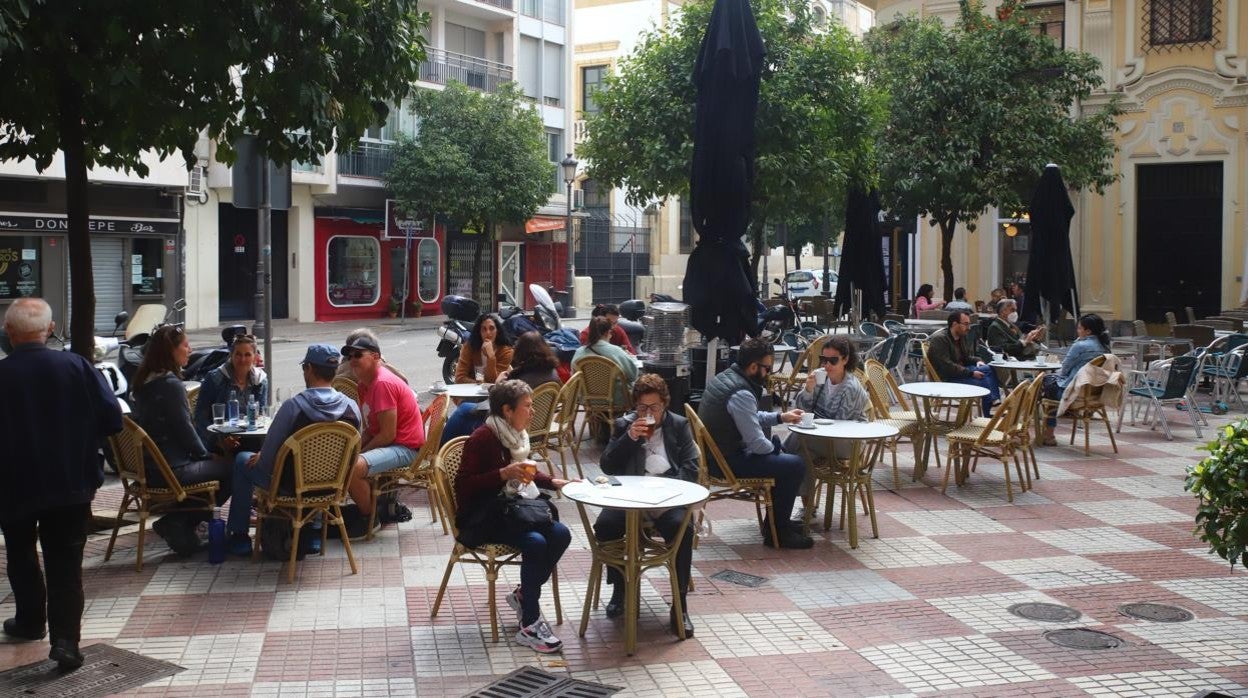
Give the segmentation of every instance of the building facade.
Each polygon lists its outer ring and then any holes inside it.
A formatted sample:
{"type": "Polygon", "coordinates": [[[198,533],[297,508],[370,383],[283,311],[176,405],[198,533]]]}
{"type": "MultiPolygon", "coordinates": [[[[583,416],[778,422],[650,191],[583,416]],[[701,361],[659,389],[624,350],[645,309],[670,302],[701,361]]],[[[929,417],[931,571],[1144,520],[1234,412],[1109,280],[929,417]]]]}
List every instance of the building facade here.
{"type": "MultiPolygon", "coordinates": [[[[1071,193],[1076,210],[1070,233],[1082,310],[1114,318],[1162,322],[1165,312],[1192,307],[1202,316],[1243,302],[1248,264],[1243,203],[1248,195],[1248,7],[1240,0],[1084,0],[1080,2],[1034,2],[1027,8],[1039,16],[1039,29],[1070,49],[1083,50],[1100,59],[1104,87],[1078,108],[1095,109],[1117,94],[1125,108],[1114,136],[1119,149],[1114,164],[1120,179],[1102,195],[1084,192],[1071,193]]],[[[986,298],[991,289],[1025,274],[1029,238],[1028,221],[989,210],[982,216],[975,234],[958,233],[952,251],[955,280],[977,298],[986,298]]],[[[940,282],[938,232],[922,222],[915,226],[913,283],[940,282]]],[[[916,12],[954,21],[959,11],[956,0],[878,0],[878,21],[885,24],[903,13],[916,12]]]]}

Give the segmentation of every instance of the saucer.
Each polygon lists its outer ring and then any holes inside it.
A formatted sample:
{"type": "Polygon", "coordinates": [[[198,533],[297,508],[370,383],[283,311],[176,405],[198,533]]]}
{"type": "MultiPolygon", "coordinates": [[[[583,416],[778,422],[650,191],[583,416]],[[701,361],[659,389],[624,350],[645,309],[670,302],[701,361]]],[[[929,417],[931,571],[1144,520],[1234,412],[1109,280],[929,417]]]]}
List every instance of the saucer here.
{"type": "Polygon", "coordinates": [[[818,428],[814,425],[789,424],[788,427],[790,429],[809,430],[813,430],[818,428]]]}
{"type": "Polygon", "coordinates": [[[834,419],[822,418],[816,418],[814,421],[815,425],[830,425],[834,423],[834,419]]]}

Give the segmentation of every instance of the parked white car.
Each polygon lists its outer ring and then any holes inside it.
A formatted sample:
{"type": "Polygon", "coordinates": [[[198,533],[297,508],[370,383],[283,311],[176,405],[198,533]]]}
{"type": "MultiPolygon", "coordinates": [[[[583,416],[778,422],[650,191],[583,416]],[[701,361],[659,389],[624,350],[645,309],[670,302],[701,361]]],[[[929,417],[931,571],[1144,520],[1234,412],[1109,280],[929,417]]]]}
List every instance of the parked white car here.
{"type": "Polygon", "coordinates": [[[792,298],[811,297],[820,296],[827,292],[835,296],[837,289],[838,275],[833,271],[829,270],[821,283],[820,278],[823,274],[822,270],[811,270],[807,269],[789,272],[785,278],[785,291],[792,298]]]}

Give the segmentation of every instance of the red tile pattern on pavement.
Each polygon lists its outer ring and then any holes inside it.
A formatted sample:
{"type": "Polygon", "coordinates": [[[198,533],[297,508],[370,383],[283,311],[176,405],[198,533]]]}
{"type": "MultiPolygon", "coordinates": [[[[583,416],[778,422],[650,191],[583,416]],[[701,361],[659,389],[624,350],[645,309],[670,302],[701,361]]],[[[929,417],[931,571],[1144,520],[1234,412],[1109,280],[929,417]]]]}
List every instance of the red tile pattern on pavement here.
{"type": "MultiPolygon", "coordinates": [[[[873,540],[866,517],[860,518],[860,547],[850,550],[843,530],[818,531],[811,551],[776,551],[761,545],[751,503],[726,500],[709,508],[712,531],[694,554],[695,589],[688,598],[696,636],[681,643],[666,629],[669,583],[653,571],[643,580],[638,652],[626,657],[621,624],[594,609],[585,638],[576,637],[591,562],[579,517],[567,500],[558,505],[575,538],[559,567],[564,623],[554,628],[565,644],[561,655],[541,656],[510,641],[517,621],[502,599],[518,580],[517,569],[504,570],[496,587],[503,639],[490,642],[485,577],[476,569],[455,568],[437,619],[429,618],[451,543],[430,520],[424,493],[407,496],[414,520],[382,529],[376,540],[354,545],[362,572],[353,577],[339,543],[330,540],[325,556],[304,559],[290,585],[280,563],[231,558],[223,566],[209,566],[202,554],[185,561],[170,554],[159,538],[149,534],[143,572],[134,572],[135,531],[126,529],[109,564],[102,561],[108,533],[93,535],[86,553],[84,643],[102,641],[179,664],[188,670],[132,692],[152,696],[255,696],[464,695],[523,665],[625,687],[624,695],[690,695],[877,696],[927,693],[954,696],[1185,695],[1212,688],[1248,696],[1248,576],[1208,554],[1191,532],[1195,502],[1182,491],[1183,470],[1200,457],[1195,437],[1179,423],[1174,443],[1147,429],[1124,426],[1115,457],[1103,432],[1093,431],[1093,456],[1084,456],[1081,445],[1038,449],[1041,475],[1030,492],[1007,504],[999,467],[977,471],[964,487],[938,492],[943,471],[933,468],[923,483],[909,482],[913,457],[901,448],[903,487],[893,493],[891,473],[881,467],[875,477],[881,537],[873,540]],[[1128,643],[1115,651],[1072,650],[1048,643],[1043,631],[1072,625],[1116,634],[1128,643]],[[1128,618],[1117,607],[1140,600],[1182,606],[1197,617],[1188,624],[1165,625],[1128,618]],[[1016,618],[1006,608],[1023,600],[1071,605],[1083,616],[1062,626],[1016,618]],[[710,578],[724,568],[767,577],[757,590],[710,578]]],[[[0,644],[0,668],[46,657],[46,643],[0,644]]],[[[99,493],[96,510],[115,510],[121,493],[114,482],[99,493]]],[[[549,585],[541,602],[547,619],[555,618],[549,585]]],[[[5,586],[0,615],[10,617],[14,604],[5,586]]]]}

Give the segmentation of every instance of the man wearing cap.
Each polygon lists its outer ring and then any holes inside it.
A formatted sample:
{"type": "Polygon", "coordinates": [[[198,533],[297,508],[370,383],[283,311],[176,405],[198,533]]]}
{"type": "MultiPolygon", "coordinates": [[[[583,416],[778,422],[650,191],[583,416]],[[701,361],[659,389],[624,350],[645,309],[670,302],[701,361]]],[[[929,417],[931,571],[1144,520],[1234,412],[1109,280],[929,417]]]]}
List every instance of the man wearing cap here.
{"type": "MultiPolygon", "coordinates": [[[[313,344],[308,347],[301,365],[306,389],[282,404],[271,422],[260,453],[240,452],[235,458],[231,505],[226,529],[230,535],[229,548],[234,555],[247,555],[251,554],[251,541],[248,533],[252,494],[255,487],[270,487],[277,452],[288,437],[304,427],[319,422],[343,421],[357,428],[363,424],[358,406],[348,397],[330,386],[340,363],[340,353],[329,344],[313,344]]],[[[314,553],[320,544],[320,536],[308,536],[308,544],[314,553]]],[[[288,469],[283,472],[283,482],[289,477],[293,485],[293,475],[288,469]]]]}
{"type": "MultiPolygon", "coordinates": [[[[350,363],[358,382],[359,402],[364,422],[364,431],[360,455],[349,477],[348,489],[367,527],[375,504],[371,499],[372,491],[367,479],[368,475],[408,466],[415,458],[425,439],[423,420],[413,391],[391,371],[382,369],[380,346],[371,337],[359,336],[342,348],[341,353],[350,363]]],[[[348,522],[348,529],[353,537],[368,531],[351,531],[352,522],[348,522]]]]}

